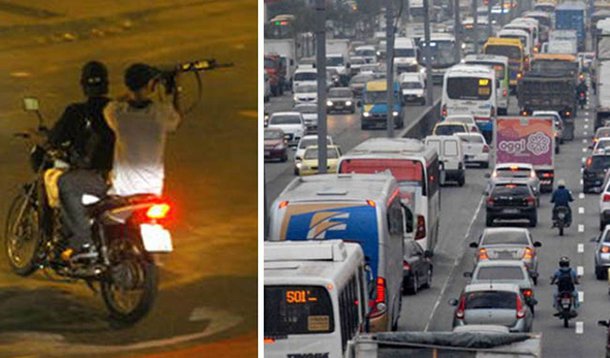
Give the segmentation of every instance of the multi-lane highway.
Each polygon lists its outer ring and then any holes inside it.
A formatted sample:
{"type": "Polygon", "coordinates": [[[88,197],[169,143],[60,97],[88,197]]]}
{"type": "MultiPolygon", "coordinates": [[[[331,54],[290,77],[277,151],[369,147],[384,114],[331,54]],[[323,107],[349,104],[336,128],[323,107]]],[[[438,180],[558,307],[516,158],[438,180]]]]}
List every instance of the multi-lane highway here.
{"type": "MultiPolygon", "coordinates": [[[[593,256],[594,244],[589,240],[598,234],[598,194],[581,194],[581,166],[587,153],[587,147],[593,134],[593,111],[580,110],[575,123],[575,139],[562,145],[560,154],[556,156],[556,179],[564,178],[575,199],[572,208],[574,215],[573,224],[563,237],[559,237],[556,229],[552,229],[550,195],[543,195],[538,213],[538,226],[530,230],[534,238],[542,243],[539,253],[539,268],[540,278],[535,293],[538,303],[534,322],[533,331],[543,333],[543,357],[599,357],[604,355],[606,336],[605,327],[597,327],[597,319],[608,319],[610,299],[607,282],[595,280],[593,268],[593,256]],[[581,284],[578,288],[582,302],[578,317],[570,322],[570,328],[563,328],[562,321],[553,316],[552,297],[554,286],[549,285],[549,278],[557,268],[559,257],[570,256],[573,266],[582,272],[581,284]]],[[[432,288],[419,291],[416,296],[405,296],[398,330],[419,331],[449,331],[451,327],[454,309],[447,301],[452,298],[457,298],[467,281],[462,272],[472,271],[474,250],[468,247],[468,243],[476,240],[485,226],[485,210],[483,193],[486,183],[484,176],[488,169],[468,168],[465,187],[449,186],[443,187],[441,193],[441,209],[439,242],[434,255],[434,275],[432,288]]],[[[329,116],[329,132],[345,151],[368,137],[385,135],[385,131],[362,131],[359,126],[358,115],[348,116],[329,116]]],[[[287,163],[266,163],[266,191],[270,203],[293,177],[291,161],[287,163]]],[[[285,100],[272,99],[268,109],[285,109],[289,107],[285,100]]],[[[512,97],[510,114],[517,114],[516,98],[512,97]]],[[[408,116],[421,112],[422,106],[408,109],[408,116]]]]}

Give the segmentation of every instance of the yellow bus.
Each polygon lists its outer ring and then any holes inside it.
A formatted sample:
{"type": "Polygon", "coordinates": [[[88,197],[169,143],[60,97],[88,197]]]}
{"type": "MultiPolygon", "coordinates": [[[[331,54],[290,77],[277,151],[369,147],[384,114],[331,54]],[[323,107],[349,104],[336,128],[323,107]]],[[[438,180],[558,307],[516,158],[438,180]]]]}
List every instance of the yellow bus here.
{"type": "Polygon", "coordinates": [[[509,60],[509,83],[511,90],[515,91],[518,81],[523,77],[524,71],[525,57],[523,45],[519,39],[507,38],[501,38],[493,37],[488,39],[484,46],[483,51],[484,54],[507,56],[509,60]]]}

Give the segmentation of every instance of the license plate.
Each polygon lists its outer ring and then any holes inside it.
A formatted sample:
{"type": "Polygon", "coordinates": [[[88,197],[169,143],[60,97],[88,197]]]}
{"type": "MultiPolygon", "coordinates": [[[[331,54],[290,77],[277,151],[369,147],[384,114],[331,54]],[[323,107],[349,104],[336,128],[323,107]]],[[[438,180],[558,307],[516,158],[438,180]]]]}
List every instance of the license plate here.
{"type": "Polygon", "coordinates": [[[504,213],[511,214],[515,214],[519,213],[519,209],[503,209],[504,213]]]}
{"type": "Polygon", "coordinates": [[[264,154],[265,156],[269,156],[270,155],[270,151],[265,151],[264,154]]]}
{"type": "Polygon", "coordinates": [[[140,231],[145,249],[149,252],[169,252],[173,251],[172,241],[170,232],[164,228],[160,225],[148,224],[140,224],[140,231]]]}
{"type": "Polygon", "coordinates": [[[561,304],[564,306],[569,306],[571,302],[571,299],[569,298],[562,298],[561,300],[561,304]]]}

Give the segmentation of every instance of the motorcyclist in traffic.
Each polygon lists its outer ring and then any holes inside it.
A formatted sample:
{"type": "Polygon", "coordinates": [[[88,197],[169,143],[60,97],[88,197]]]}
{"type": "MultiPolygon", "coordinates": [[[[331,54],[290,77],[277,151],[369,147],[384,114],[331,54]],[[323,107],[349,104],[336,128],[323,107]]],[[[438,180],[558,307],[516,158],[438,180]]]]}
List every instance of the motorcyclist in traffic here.
{"type": "Polygon", "coordinates": [[[578,101],[580,102],[584,101],[586,103],[587,94],[588,88],[584,80],[581,80],[577,86],[576,91],[576,96],[578,101]],[[582,98],[581,96],[582,94],[582,98]]]}
{"type": "Polygon", "coordinates": [[[577,273],[570,267],[570,261],[568,257],[564,256],[559,259],[559,268],[554,274],[551,279],[551,284],[557,284],[556,289],[553,295],[553,304],[556,309],[560,309],[557,303],[557,299],[560,292],[571,291],[574,302],[574,307],[575,309],[579,307],[578,297],[578,293],[575,286],[579,284],[577,273]]]}
{"type": "Polygon", "coordinates": [[[574,201],[571,193],[565,186],[565,182],[562,178],[558,182],[558,187],[552,194],[551,203],[554,203],[552,218],[553,221],[555,221],[557,217],[556,213],[558,207],[566,207],[568,210],[566,217],[566,226],[570,226],[572,219],[572,214],[571,209],[569,203],[574,201]]]}

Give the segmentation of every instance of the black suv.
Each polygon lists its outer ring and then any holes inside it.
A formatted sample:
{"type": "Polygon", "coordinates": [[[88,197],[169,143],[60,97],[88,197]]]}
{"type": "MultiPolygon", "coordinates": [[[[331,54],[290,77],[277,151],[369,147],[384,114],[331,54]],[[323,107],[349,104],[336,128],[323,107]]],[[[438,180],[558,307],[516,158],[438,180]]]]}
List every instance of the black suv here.
{"type": "Polygon", "coordinates": [[[583,193],[589,193],[595,188],[601,189],[603,184],[606,172],[610,166],[610,154],[602,153],[597,153],[588,157],[584,165],[582,176],[583,182],[583,193]]]}
{"type": "Polygon", "coordinates": [[[529,220],[529,226],[534,228],[537,224],[537,215],[536,198],[532,189],[528,183],[524,182],[506,181],[508,182],[496,182],[492,188],[486,193],[487,197],[486,202],[486,226],[492,226],[495,219],[525,219],[529,220]]]}

